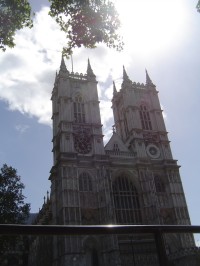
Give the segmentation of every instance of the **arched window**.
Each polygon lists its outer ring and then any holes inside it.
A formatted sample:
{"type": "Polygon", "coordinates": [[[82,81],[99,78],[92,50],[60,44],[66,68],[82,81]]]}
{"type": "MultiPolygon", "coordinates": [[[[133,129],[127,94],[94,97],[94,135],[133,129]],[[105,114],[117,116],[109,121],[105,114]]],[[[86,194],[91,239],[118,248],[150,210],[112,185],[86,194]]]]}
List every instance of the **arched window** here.
{"type": "Polygon", "coordinates": [[[98,266],[99,265],[98,254],[98,252],[97,251],[94,247],[91,252],[91,265],[94,266],[98,266]]]}
{"type": "Polygon", "coordinates": [[[118,224],[141,224],[141,216],[139,200],[139,196],[136,188],[132,182],[125,176],[121,176],[117,178],[116,178],[113,184],[113,191],[115,208],[116,218],[118,224]]]}
{"type": "Polygon", "coordinates": [[[79,179],[79,191],[92,191],[92,183],[91,178],[88,173],[84,172],[80,174],[79,179]]]}
{"type": "Polygon", "coordinates": [[[141,105],[140,108],[140,116],[142,127],[145,130],[152,130],[152,123],[151,125],[150,115],[148,109],[146,105],[141,105]]]}
{"type": "Polygon", "coordinates": [[[84,247],[86,255],[86,265],[89,266],[99,266],[99,259],[98,248],[99,250],[98,245],[99,247],[97,240],[93,238],[89,237],[84,243],[84,247]]]}
{"type": "Polygon", "coordinates": [[[118,144],[119,143],[114,143],[113,146],[113,150],[117,152],[121,151],[120,150],[118,144]]]}
{"type": "Polygon", "coordinates": [[[85,123],[85,111],[83,99],[81,95],[79,94],[77,95],[76,95],[74,103],[74,118],[75,122],[80,123],[85,123]]]}
{"type": "Polygon", "coordinates": [[[165,192],[165,187],[163,182],[162,181],[160,176],[156,175],[155,177],[154,175],[154,179],[156,192],[165,192]]]}
{"type": "Polygon", "coordinates": [[[124,111],[124,127],[126,136],[128,136],[128,131],[129,133],[127,120],[126,114],[124,111]]]}

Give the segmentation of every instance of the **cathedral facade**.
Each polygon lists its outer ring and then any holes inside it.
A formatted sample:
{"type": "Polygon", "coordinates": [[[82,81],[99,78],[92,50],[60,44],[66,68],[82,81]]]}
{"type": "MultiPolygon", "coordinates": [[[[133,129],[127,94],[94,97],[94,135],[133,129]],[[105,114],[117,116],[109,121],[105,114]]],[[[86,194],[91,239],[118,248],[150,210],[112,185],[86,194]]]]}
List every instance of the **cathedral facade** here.
{"type": "MultiPolygon", "coordinates": [[[[70,73],[67,69],[63,57],[62,59],[60,69],[56,76],[52,96],[53,146],[53,165],[50,176],[51,186],[51,219],[50,224],[63,225],[104,225],[108,224],[139,225],[189,225],[190,221],[177,161],[173,159],[169,141],[156,88],[146,70],[146,83],[142,84],[131,81],[124,68],[121,88],[118,92],[113,82],[113,90],[112,107],[114,118],[113,133],[108,143],[104,145],[96,77],[88,59],[87,74],[70,73]]],[[[133,236],[136,249],[133,259],[133,253],[130,249],[130,238],[126,236],[118,236],[78,236],[54,237],[51,243],[52,247],[51,260],[53,266],[75,265],[84,266],[102,266],[159,265],[154,250],[154,242],[150,236],[133,236]],[[145,252],[148,243],[151,251],[145,252]]],[[[194,246],[194,240],[192,234],[183,234],[179,235],[171,235],[164,240],[169,253],[194,246]]]]}

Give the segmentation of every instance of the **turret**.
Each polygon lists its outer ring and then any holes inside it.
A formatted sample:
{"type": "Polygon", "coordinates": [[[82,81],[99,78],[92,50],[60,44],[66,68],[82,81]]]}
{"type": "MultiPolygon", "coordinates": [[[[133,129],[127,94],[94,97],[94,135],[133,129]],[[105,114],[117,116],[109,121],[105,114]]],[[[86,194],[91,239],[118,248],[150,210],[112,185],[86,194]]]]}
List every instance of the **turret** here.
{"type": "Polygon", "coordinates": [[[115,82],[113,80],[113,96],[117,93],[116,86],[115,87],[115,82]]]}
{"type": "Polygon", "coordinates": [[[150,86],[151,87],[155,87],[155,86],[150,78],[148,73],[146,69],[145,68],[146,76],[146,86],[149,87],[150,86]]]}
{"type": "Polygon", "coordinates": [[[87,74],[88,79],[92,80],[96,80],[96,77],[92,69],[90,64],[90,60],[88,59],[87,74]]]}
{"type": "Polygon", "coordinates": [[[127,74],[124,65],[123,67],[123,77],[122,88],[127,88],[131,86],[132,85],[132,81],[130,79],[127,74]]]}
{"type": "Polygon", "coordinates": [[[59,73],[61,76],[64,75],[68,75],[69,74],[69,70],[68,72],[67,68],[65,64],[64,57],[62,56],[60,67],[59,73]]]}

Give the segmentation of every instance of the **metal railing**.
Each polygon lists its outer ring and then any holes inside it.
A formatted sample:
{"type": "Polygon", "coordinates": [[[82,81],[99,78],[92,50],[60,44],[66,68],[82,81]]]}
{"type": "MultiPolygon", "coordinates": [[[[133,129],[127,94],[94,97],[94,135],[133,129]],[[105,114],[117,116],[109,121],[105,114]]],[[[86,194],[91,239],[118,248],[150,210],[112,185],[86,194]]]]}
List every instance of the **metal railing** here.
{"type": "Polygon", "coordinates": [[[157,252],[159,263],[159,265],[168,266],[166,250],[164,240],[164,235],[171,233],[200,233],[200,226],[180,225],[96,225],[90,226],[84,225],[29,225],[7,224],[0,224],[0,235],[60,235],[64,236],[65,235],[110,235],[117,234],[115,235],[134,234],[150,234],[154,235],[157,252]]]}

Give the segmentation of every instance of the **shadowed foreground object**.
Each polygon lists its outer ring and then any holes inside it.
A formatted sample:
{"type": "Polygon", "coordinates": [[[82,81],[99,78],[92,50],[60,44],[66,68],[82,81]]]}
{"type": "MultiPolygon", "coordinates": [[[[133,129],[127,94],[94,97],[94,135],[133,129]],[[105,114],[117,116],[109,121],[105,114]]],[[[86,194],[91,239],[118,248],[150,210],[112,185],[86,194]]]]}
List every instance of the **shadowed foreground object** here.
{"type": "MultiPolygon", "coordinates": [[[[130,225],[112,225],[80,226],[72,226],[68,225],[62,226],[39,225],[0,225],[0,235],[24,235],[33,236],[46,235],[44,236],[60,235],[64,236],[71,235],[82,235],[80,236],[89,235],[103,235],[118,234],[116,235],[125,234],[133,235],[136,234],[152,234],[155,240],[156,247],[156,251],[158,258],[158,265],[166,266],[170,264],[169,263],[166,255],[166,251],[164,241],[164,234],[175,233],[200,233],[200,226],[190,226],[184,225],[180,226],[174,225],[130,225]]],[[[198,258],[200,255],[199,248],[194,248],[184,252],[188,252],[195,254],[198,258]]]]}

